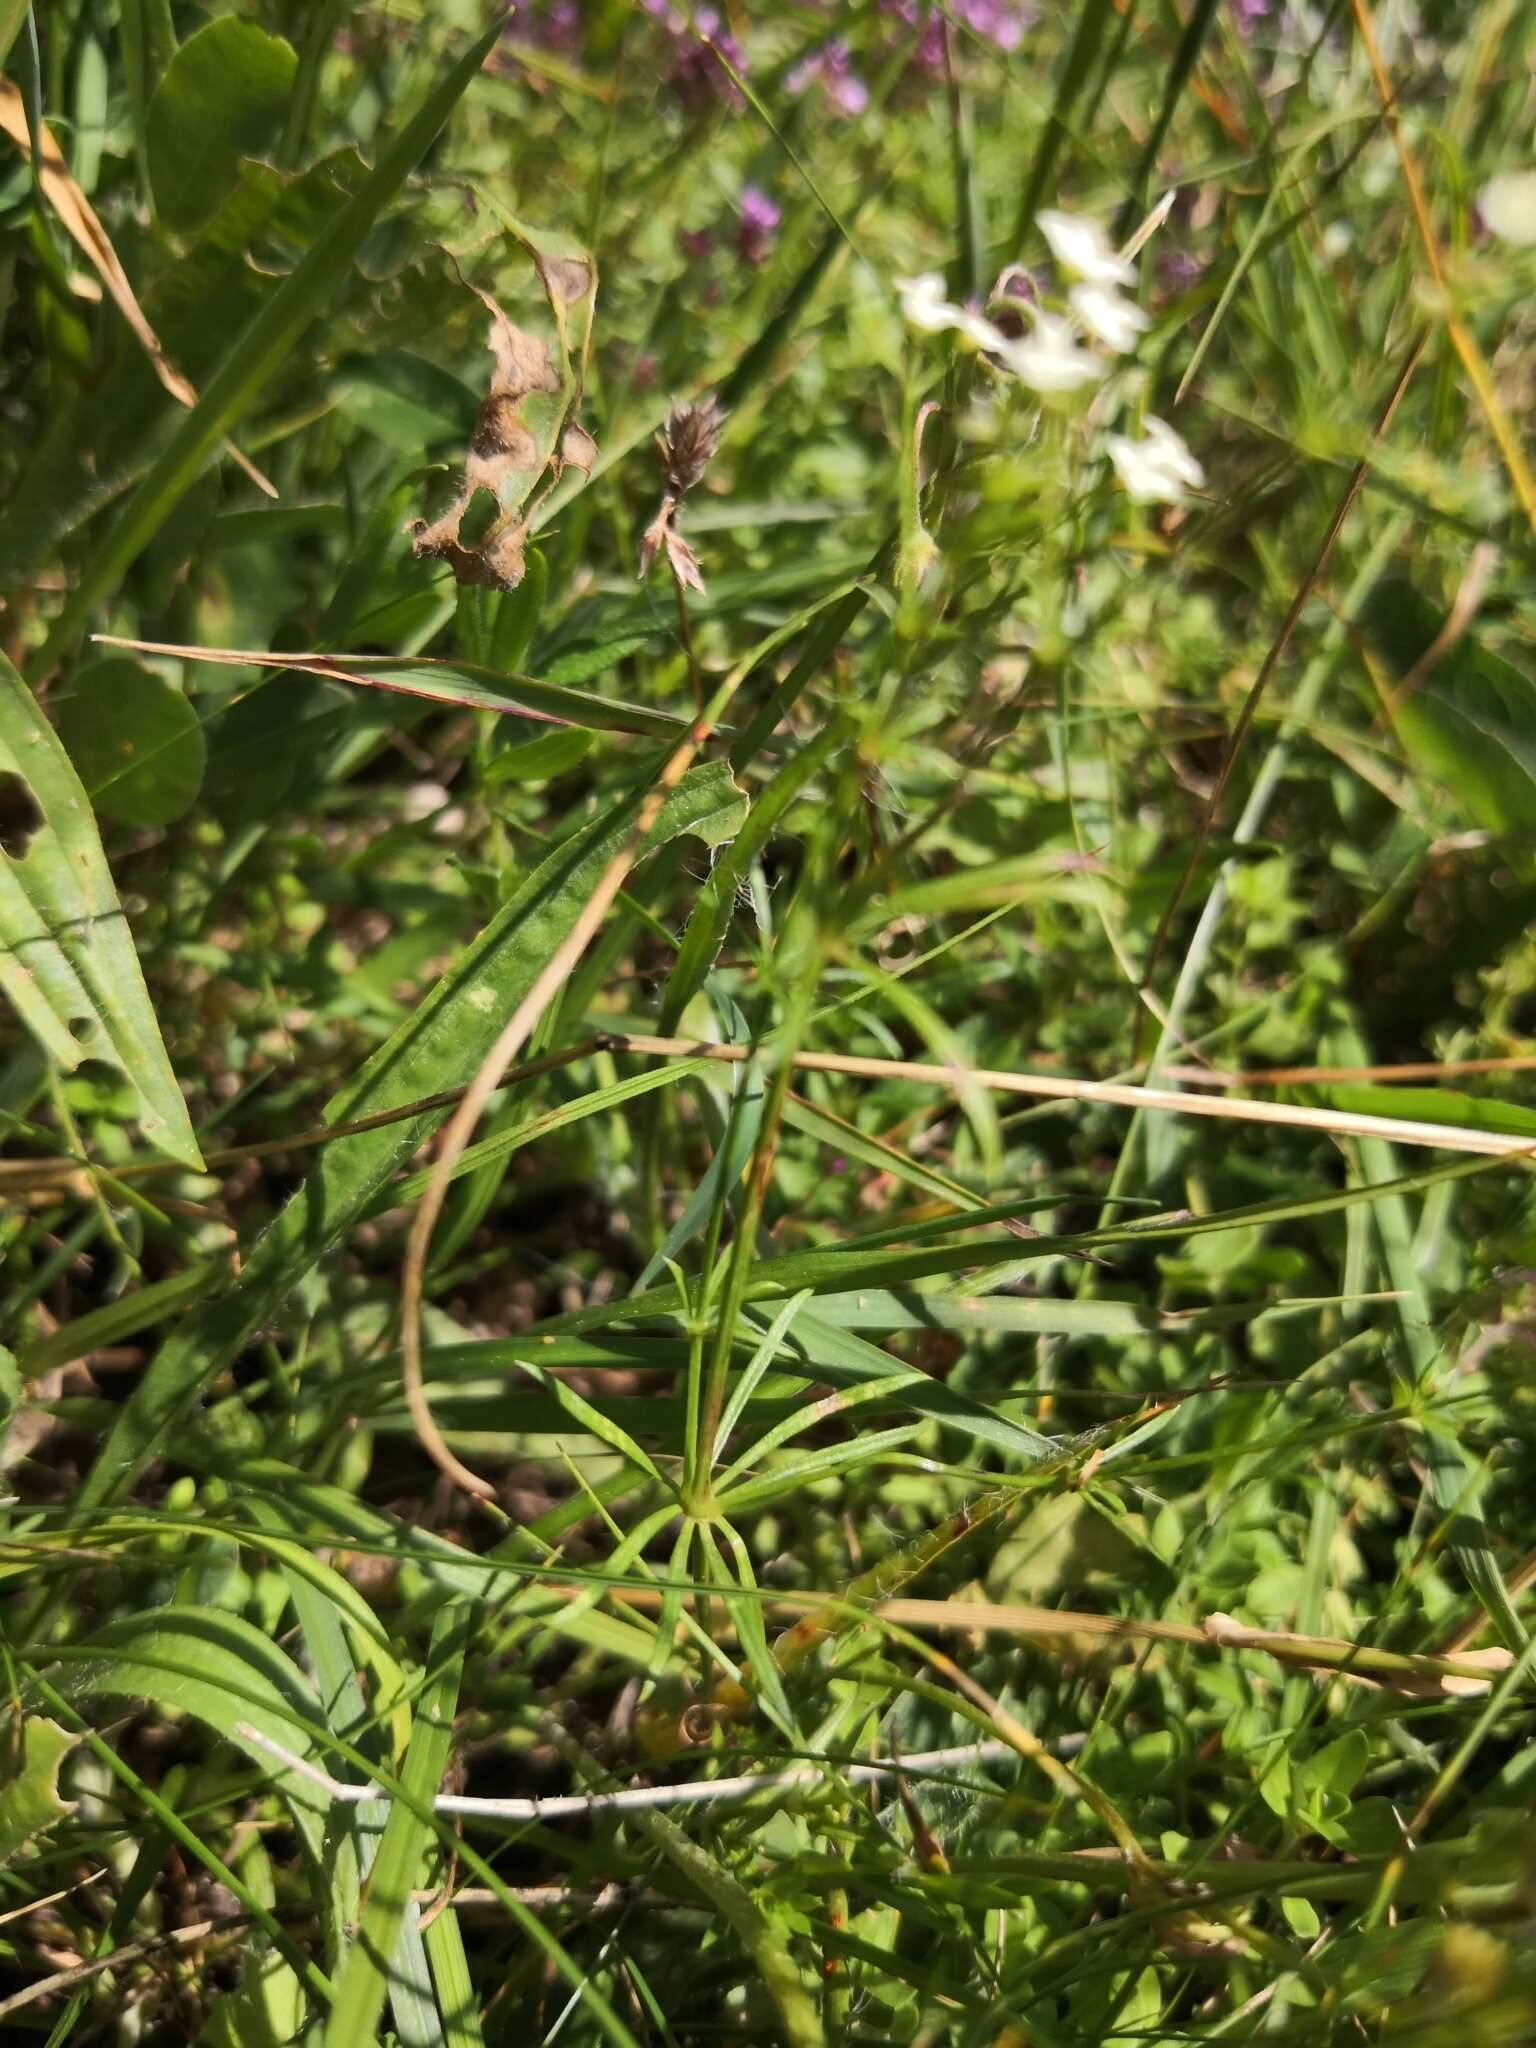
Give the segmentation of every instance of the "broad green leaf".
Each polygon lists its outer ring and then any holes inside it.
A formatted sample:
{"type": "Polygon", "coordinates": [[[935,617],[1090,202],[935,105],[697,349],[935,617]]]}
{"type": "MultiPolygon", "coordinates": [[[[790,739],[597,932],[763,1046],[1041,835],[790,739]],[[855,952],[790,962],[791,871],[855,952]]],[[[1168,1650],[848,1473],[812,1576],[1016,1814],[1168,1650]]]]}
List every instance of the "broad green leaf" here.
{"type": "Polygon", "coordinates": [[[109,659],[84,668],[59,704],[58,731],[97,813],[134,826],[153,828],[171,824],[193,805],[201,785],[206,748],[201,724],[188,699],[165,678],[129,659],[109,659]]]}
{"type": "Polygon", "coordinates": [[[227,14],[204,25],[177,50],[158,83],[148,108],[146,142],[150,175],[159,218],[174,231],[184,234],[204,222],[236,181],[241,158],[264,155],[278,140],[298,63],[290,44],[235,16],[227,14]]]}
{"type": "Polygon", "coordinates": [[[632,633],[606,642],[571,647],[555,655],[544,665],[547,682],[559,686],[582,684],[608,673],[631,655],[649,644],[649,637],[632,633]]]}
{"type": "MultiPolygon", "coordinates": [[[[115,1496],[297,1282],[416,1152],[447,1114],[440,1108],[334,1142],[247,1258],[239,1279],[225,1295],[199,1308],[178,1327],[132,1393],[80,1494],[79,1507],[87,1512],[115,1496]]],[[[468,1083],[489,1051],[504,1021],[573,924],[616,851],[626,843],[641,798],[606,809],[547,858],[460,957],[425,1000],[327,1108],[330,1122],[351,1121],[468,1083]]],[[[740,827],[747,805],[723,761],[692,770],[668,799],[647,842],[653,849],[682,832],[714,845],[740,827]]]]}
{"type": "Polygon", "coordinates": [[[1300,1775],[1309,1789],[1348,1797],[1366,1770],[1370,1757],[1370,1745],[1364,1730],[1356,1727],[1320,1748],[1301,1767],[1300,1775]]]}
{"type": "Polygon", "coordinates": [[[204,387],[197,406],[185,414],[115,522],[85,564],[38,660],[45,669],[61,649],[72,642],[101,598],[114,588],[204,469],[232,425],[253,406],[275,373],[290,361],[297,342],[325,308],[377,218],[429,148],[502,32],[498,20],[453,64],[391,142],[347,204],[320,230],[294,269],[273,292],[204,387]]]}
{"type": "Polygon", "coordinates": [[[0,1778],[0,1864],[4,1864],[34,1836],[70,1815],[74,1803],[61,1798],[58,1787],[59,1767],[80,1738],[51,1719],[28,1713],[21,1723],[20,1755],[0,1778]]]}
{"type": "Polygon", "coordinates": [[[122,1073],[137,1097],[144,1136],[157,1148],[188,1165],[201,1166],[200,1154],[158,1028],[136,954],[80,778],[38,704],[8,661],[0,655],[0,789],[31,830],[24,849],[0,851],[0,989],[57,1065],[71,1072],[85,1059],[102,1060],[122,1073]]]}
{"type": "Polygon", "coordinates": [[[1425,774],[1443,787],[1476,825],[1493,832],[1529,834],[1536,811],[1536,682],[1467,633],[1438,657],[1421,679],[1414,680],[1417,666],[1430,651],[1444,619],[1417,589],[1395,576],[1375,585],[1361,615],[1366,634],[1386,660],[1394,686],[1411,685],[1391,704],[1392,720],[1407,750],[1425,774]]]}

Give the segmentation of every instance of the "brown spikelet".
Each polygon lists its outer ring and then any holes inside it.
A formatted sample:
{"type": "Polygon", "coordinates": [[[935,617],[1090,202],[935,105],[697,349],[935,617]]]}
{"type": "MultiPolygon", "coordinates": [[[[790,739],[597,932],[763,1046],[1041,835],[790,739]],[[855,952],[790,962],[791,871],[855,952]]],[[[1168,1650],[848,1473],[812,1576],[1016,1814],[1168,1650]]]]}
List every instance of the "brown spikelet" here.
{"type": "Polygon", "coordinates": [[[657,453],[670,494],[680,497],[700,482],[716,452],[727,416],[721,411],[713,394],[698,402],[680,402],[671,408],[664,431],[656,438],[657,453]]]}
{"type": "Polygon", "coordinates": [[[664,551],[677,588],[702,592],[705,586],[699,561],[678,530],[676,521],[683,497],[702,480],[716,452],[726,417],[712,395],[699,401],[675,403],[654,445],[667,487],[659,509],[643,535],[639,551],[639,571],[643,579],[658,551],[664,551]]]}

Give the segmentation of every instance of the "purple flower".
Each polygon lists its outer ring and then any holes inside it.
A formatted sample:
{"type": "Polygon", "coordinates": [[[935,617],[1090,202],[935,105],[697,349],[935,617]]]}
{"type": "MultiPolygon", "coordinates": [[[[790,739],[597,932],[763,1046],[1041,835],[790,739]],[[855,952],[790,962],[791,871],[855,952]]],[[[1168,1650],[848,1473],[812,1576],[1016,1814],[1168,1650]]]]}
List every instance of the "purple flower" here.
{"type": "MultiPolygon", "coordinates": [[[[1017,0],[952,0],[952,17],[965,28],[1006,53],[1018,48],[1026,31],[1038,18],[1034,7],[1017,0]]],[[[944,26],[942,14],[932,6],[919,6],[918,0],[882,0],[882,11],[921,31],[912,59],[918,68],[933,76],[941,76],[944,66],[944,26]]]]}
{"type": "Polygon", "coordinates": [[[695,11],[691,30],[667,9],[663,13],[647,1],[647,10],[666,20],[672,44],[671,88],[684,107],[699,110],[713,102],[739,109],[745,102],[723,65],[728,64],[738,72],[746,70],[746,61],[735,39],[721,29],[720,18],[713,8],[701,7],[695,11]]]}
{"type": "Polygon", "coordinates": [[[1257,26],[1270,12],[1271,0],[1231,0],[1231,8],[1240,29],[1247,31],[1257,26]]]}
{"type": "Polygon", "coordinates": [[[913,64],[934,79],[942,77],[944,72],[944,38],[942,17],[931,13],[924,22],[913,56],[913,64]]]}
{"type": "Polygon", "coordinates": [[[1193,285],[1203,274],[1206,265],[1189,250],[1167,249],[1160,255],[1158,267],[1163,281],[1176,290],[1184,290],[1193,285]]]}
{"type": "Polygon", "coordinates": [[[1003,0],[954,0],[955,15],[975,34],[991,42],[1002,51],[1009,52],[1020,46],[1025,29],[1037,19],[1032,9],[1003,0]]]}
{"type": "Polygon", "coordinates": [[[678,229],[677,242],[682,254],[692,263],[699,263],[707,256],[713,245],[713,235],[709,229],[690,230],[678,229]]]}
{"type": "Polygon", "coordinates": [[[851,57],[845,42],[835,38],[801,61],[786,78],[787,89],[796,93],[804,91],[811,83],[819,81],[828,102],[839,112],[848,118],[856,118],[866,110],[869,96],[867,88],[853,69],[851,57]]]}
{"type": "Polygon", "coordinates": [[[504,32],[504,40],[513,41],[523,38],[557,55],[576,56],[581,48],[581,12],[576,0],[543,0],[543,4],[534,5],[525,15],[521,8],[504,32]]]}
{"type": "Polygon", "coordinates": [[[743,187],[740,198],[736,242],[738,253],[746,260],[754,264],[761,263],[771,245],[782,218],[780,208],[759,188],[749,183],[743,187]]]}

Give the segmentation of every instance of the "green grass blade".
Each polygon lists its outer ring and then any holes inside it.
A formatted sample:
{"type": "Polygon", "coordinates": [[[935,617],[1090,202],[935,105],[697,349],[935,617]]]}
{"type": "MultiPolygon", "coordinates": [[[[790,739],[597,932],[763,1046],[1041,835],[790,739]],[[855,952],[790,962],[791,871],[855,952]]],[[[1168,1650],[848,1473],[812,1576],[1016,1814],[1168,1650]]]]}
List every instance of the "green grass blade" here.
{"type": "Polygon", "coordinates": [[[402,1788],[412,1803],[394,1800],[370,1874],[356,1941],[337,1980],[335,2001],[327,2021],[323,2048],[359,2048],[373,2039],[390,1988],[401,1931],[415,1886],[424,1882],[425,1860],[435,1837],[432,1824],[411,1807],[430,1809],[451,1754],[454,1716],[462,1674],[465,1630],[463,1614],[450,1606],[439,1610],[429,1649],[427,1679],[416,1699],[411,1739],[401,1771],[402,1788]]]}

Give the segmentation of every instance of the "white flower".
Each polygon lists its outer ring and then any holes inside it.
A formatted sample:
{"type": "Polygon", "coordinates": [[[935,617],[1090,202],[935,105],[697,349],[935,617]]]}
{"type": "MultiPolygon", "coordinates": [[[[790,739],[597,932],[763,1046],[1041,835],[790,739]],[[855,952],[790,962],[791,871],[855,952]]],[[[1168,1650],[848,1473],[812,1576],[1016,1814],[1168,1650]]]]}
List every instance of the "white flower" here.
{"type": "Polygon", "coordinates": [[[980,349],[995,352],[1007,345],[1007,339],[994,324],[979,313],[959,309],[959,316],[953,324],[962,332],[980,349]]]}
{"type": "Polygon", "coordinates": [[[1521,248],[1536,245],[1536,171],[1499,173],[1486,184],[1478,196],[1477,208],[1489,230],[1501,239],[1521,248]]]}
{"type": "Polygon", "coordinates": [[[1187,488],[1199,488],[1204,482],[1204,471],[1179,434],[1160,419],[1150,416],[1145,419],[1146,437],[1140,442],[1119,434],[1106,435],[1105,445],[1120,482],[1137,503],[1180,502],[1187,488]]]}
{"type": "Polygon", "coordinates": [[[1096,221],[1055,210],[1045,210],[1035,217],[1058,264],[1086,282],[1103,285],[1125,285],[1132,281],[1135,271],[1130,261],[1113,249],[1102,226],[1096,221]]]}
{"type": "Polygon", "coordinates": [[[950,329],[964,333],[979,349],[996,350],[1005,340],[993,325],[981,315],[945,299],[943,295],[943,281],[937,274],[929,273],[914,278],[895,280],[895,287],[908,323],[924,332],[935,333],[950,329]]]}
{"type": "Polygon", "coordinates": [[[1103,376],[1105,366],[1080,346],[1076,332],[1067,319],[1040,309],[1032,309],[1033,330],[1021,339],[1011,340],[998,334],[991,346],[1010,371],[1038,393],[1070,392],[1103,376]]]}
{"type": "Polygon", "coordinates": [[[1135,348],[1138,335],[1151,327],[1150,318],[1137,304],[1121,295],[1114,287],[1086,283],[1073,286],[1068,294],[1070,303],[1082,324],[1093,337],[1115,353],[1126,353],[1135,348]]]}
{"type": "Polygon", "coordinates": [[[964,324],[968,317],[965,310],[945,300],[943,279],[935,273],[926,273],[912,278],[898,278],[894,282],[903,313],[909,324],[924,332],[933,333],[964,324]]]}

